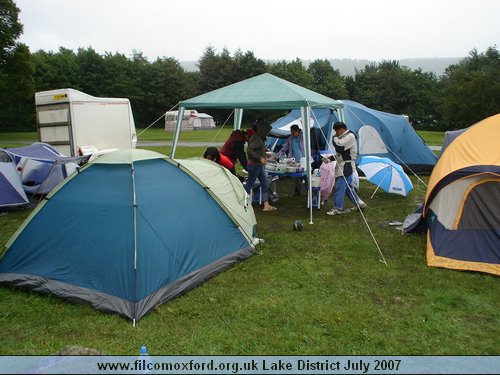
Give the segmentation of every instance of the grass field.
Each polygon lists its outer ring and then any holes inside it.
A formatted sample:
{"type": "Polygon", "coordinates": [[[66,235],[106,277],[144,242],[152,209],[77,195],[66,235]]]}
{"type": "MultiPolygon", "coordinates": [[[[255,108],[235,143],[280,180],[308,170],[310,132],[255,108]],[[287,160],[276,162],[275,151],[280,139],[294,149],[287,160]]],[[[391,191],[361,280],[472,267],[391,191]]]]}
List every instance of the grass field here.
{"type": "Polygon", "coordinates": [[[418,131],[418,133],[425,141],[429,146],[441,146],[443,143],[445,135],[444,132],[426,131],[418,131]]]}
{"type": "MultiPolygon", "coordinates": [[[[424,200],[425,186],[412,176],[415,188],[406,198],[378,191],[373,199],[368,199],[376,187],[361,180],[360,195],[368,204],[364,215],[376,241],[371,236],[361,214],[357,212],[331,218],[324,214],[331,204],[314,211],[313,225],[309,221],[305,197],[292,197],[293,182],[284,178],[278,185],[278,212],[264,212],[254,205],[258,226],[258,236],[266,240],[258,248],[257,254],[171,302],[160,306],[138,322],[135,328],[124,318],[94,310],[87,305],[78,305],[53,297],[0,287],[0,355],[51,354],[73,345],[94,349],[106,354],[135,355],[144,343],[152,355],[201,354],[290,355],[364,355],[396,354],[401,355],[500,355],[500,284],[498,278],[487,274],[432,268],[425,266],[425,236],[404,236],[388,223],[402,220],[424,200]],[[294,219],[304,222],[304,230],[296,233],[291,229],[294,219]],[[382,262],[377,245],[387,261],[387,266],[382,262]]],[[[5,243],[28,215],[29,208],[0,212],[0,242],[5,243]]],[[[199,156],[205,148],[180,147],[177,157],[199,156]]],[[[169,152],[166,147],[147,147],[163,153],[169,152]]],[[[9,139],[0,134],[0,146],[9,139]]]]}
{"type": "MultiPolygon", "coordinates": [[[[232,123],[223,127],[217,127],[217,129],[211,130],[200,130],[185,132],[181,132],[179,140],[187,142],[193,141],[202,142],[224,142],[227,138],[232,130],[232,123]]],[[[166,132],[160,128],[151,128],[149,129],[137,129],[138,140],[143,142],[160,141],[171,141],[173,138],[173,132],[166,132]]],[[[9,144],[9,141],[16,141],[33,142],[37,141],[37,132],[24,132],[22,133],[0,133],[0,146],[5,147],[9,144]]],[[[444,132],[423,131],[419,131],[420,136],[425,140],[428,145],[442,145],[444,138],[444,132]]]]}
{"type": "MultiPolygon", "coordinates": [[[[193,141],[202,142],[224,142],[228,137],[232,130],[232,125],[227,125],[224,127],[218,127],[212,130],[207,130],[185,131],[180,134],[179,140],[187,142],[193,141]]],[[[162,141],[171,141],[173,138],[173,132],[166,132],[160,128],[152,128],[148,129],[137,129],[138,140],[143,142],[162,141]]],[[[12,133],[0,133],[0,146],[3,147],[11,142],[36,142],[38,136],[36,132],[16,132],[12,133]]]]}

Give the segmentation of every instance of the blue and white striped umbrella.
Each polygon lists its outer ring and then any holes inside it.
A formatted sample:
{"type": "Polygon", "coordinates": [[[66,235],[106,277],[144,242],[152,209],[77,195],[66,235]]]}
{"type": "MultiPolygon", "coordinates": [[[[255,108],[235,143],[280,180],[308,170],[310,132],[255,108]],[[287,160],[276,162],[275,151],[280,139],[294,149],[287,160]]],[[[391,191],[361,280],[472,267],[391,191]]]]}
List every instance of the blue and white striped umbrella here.
{"type": "Polygon", "coordinates": [[[388,158],[373,156],[363,156],[358,166],[363,171],[366,176],[368,181],[378,186],[373,195],[379,187],[389,193],[393,193],[405,196],[414,188],[407,174],[404,172],[402,167],[388,158]]]}

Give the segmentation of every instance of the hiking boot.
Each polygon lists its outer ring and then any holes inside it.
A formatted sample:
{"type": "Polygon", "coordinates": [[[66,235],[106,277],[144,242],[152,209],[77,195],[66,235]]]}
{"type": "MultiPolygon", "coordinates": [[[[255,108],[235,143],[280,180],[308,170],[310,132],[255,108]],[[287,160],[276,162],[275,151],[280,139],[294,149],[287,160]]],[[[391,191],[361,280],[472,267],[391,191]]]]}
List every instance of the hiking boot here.
{"type": "Polygon", "coordinates": [[[344,213],[343,210],[334,208],[330,210],[325,214],[332,216],[335,215],[338,215],[344,213]]]}

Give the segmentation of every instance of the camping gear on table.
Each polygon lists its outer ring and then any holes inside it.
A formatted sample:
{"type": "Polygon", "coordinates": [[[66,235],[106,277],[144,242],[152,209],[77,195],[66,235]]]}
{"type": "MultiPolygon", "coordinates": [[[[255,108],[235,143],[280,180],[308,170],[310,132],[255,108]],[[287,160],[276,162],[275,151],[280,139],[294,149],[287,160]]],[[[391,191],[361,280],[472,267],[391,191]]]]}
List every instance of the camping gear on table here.
{"type": "Polygon", "coordinates": [[[278,167],[278,163],[274,162],[272,162],[268,161],[265,166],[265,168],[267,171],[274,172],[276,171],[278,167]]]}
{"type": "Polygon", "coordinates": [[[470,127],[449,144],[440,157],[430,177],[422,216],[427,220],[427,262],[429,266],[485,272],[500,276],[500,156],[498,140],[500,139],[500,113],[481,121],[470,127]]]}
{"type": "Polygon", "coordinates": [[[382,158],[375,156],[363,156],[358,166],[359,169],[364,172],[368,181],[378,186],[377,187],[372,195],[372,198],[379,187],[380,188],[389,193],[393,193],[405,196],[413,189],[413,185],[401,166],[395,163],[391,160],[387,158],[382,158]]]}
{"type": "Polygon", "coordinates": [[[301,168],[300,163],[296,163],[294,158],[293,160],[284,161],[280,162],[268,161],[264,167],[266,171],[271,172],[275,174],[283,174],[290,173],[288,174],[302,173],[303,171],[302,166],[301,168]]]}
{"type": "Polygon", "coordinates": [[[205,159],[172,160],[161,154],[146,150],[128,149],[101,155],[64,181],[44,199],[7,243],[7,249],[0,263],[0,283],[23,287],[75,301],[90,303],[96,309],[121,314],[135,322],[157,306],[193,288],[234,264],[254,254],[255,215],[248,196],[238,178],[222,166],[205,159]]]}

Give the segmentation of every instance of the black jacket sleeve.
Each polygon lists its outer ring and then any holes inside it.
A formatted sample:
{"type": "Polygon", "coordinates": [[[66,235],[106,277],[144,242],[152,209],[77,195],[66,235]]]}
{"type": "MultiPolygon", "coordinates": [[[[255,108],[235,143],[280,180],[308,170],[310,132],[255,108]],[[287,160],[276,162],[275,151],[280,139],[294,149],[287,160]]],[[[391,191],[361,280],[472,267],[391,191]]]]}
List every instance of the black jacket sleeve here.
{"type": "Polygon", "coordinates": [[[233,148],[236,154],[236,156],[242,167],[246,170],[247,170],[247,156],[244,149],[245,141],[240,141],[242,142],[236,142],[233,144],[233,148]]]}

